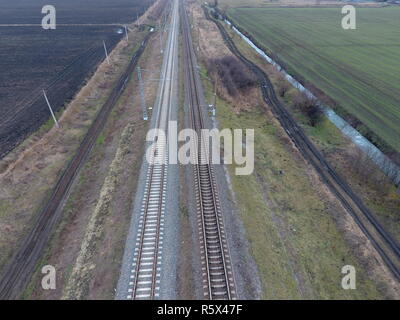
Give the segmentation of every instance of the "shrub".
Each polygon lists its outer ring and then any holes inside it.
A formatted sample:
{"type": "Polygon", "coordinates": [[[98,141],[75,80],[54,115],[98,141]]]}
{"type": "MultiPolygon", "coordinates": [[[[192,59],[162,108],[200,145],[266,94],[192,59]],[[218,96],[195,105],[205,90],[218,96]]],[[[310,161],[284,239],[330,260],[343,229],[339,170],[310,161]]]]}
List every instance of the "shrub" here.
{"type": "Polygon", "coordinates": [[[288,82],[281,73],[280,75],[279,73],[277,81],[278,92],[279,96],[283,98],[287,92],[290,88],[290,86],[288,82]]]}
{"type": "Polygon", "coordinates": [[[315,126],[318,124],[322,117],[322,110],[318,103],[318,101],[305,95],[304,93],[300,92],[295,95],[295,96],[293,100],[294,107],[298,109],[304,114],[308,117],[311,126],[315,126]]]}
{"type": "Polygon", "coordinates": [[[211,59],[209,62],[209,70],[214,70],[218,75],[222,81],[227,90],[230,96],[235,96],[239,90],[243,92],[255,85],[256,81],[254,76],[250,74],[246,68],[239,60],[232,56],[226,56],[220,59],[211,59]]]}

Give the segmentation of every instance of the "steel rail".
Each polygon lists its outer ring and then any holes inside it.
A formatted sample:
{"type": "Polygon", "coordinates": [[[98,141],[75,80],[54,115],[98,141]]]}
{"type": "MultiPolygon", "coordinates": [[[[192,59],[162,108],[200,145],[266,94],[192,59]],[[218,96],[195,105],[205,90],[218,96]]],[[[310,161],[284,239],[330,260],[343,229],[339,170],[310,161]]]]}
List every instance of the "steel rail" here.
{"type": "MultiPolygon", "coordinates": [[[[136,245],[134,262],[135,268],[133,275],[134,281],[132,282],[133,288],[129,290],[133,293],[127,297],[133,299],[142,299],[140,298],[153,299],[159,296],[157,285],[159,273],[158,272],[161,255],[160,251],[162,221],[165,210],[164,206],[165,204],[164,199],[166,195],[166,183],[168,163],[168,139],[161,142],[158,136],[154,136],[149,164],[143,201],[144,207],[142,208],[139,239],[136,245]],[[144,258],[145,240],[151,234],[151,244],[154,245],[153,254],[144,258]],[[154,240],[153,237],[153,214],[149,204],[153,205],[156,200],[157,212],[154,240]],[[152,264],[152,272],[149,276],[146,265],[152,264]],[[160,192],[156,197],[151,197],[154,192],[153,187],[160,192]],[[139,281],[140,276],[151,280],[139,281]],[[156,156],[160,162],[155,163],[156,156]],[[142,293],[148,291],[150,293],[142,293]],[[149,260],[153,262],[146,262],[149,260]]],[[[175,42],[176,28],[171,31],[166,52],[164,69],[164,76],[161,81],[160,98],[158,105],[157,111],[155,128],[163,128],[168,132],[173,87],[167,78],[172,78],[175,67],[175,42]],[[162,108],[166,102],[167,108],[165,111],[166,117],[161,116],[163,112],[162,108]]],[[[172,23],[175,24],[176,16],[172,16],[172,23]]]]}
{"type": "Polygon", "coordinates": [[[211,299],[236,299],[236,291],[232,268],[230,264],[230,256],[223,225],[223,220],[218,195],[216,183],[208,153],[207,146],[201,137],[201,129],[205,128],[201,110],[200,95],[198,88],[199,84],[194,72],[195,68],[193,47],[190,35],[190,30],[187,12],[183,5],[181,7],[181,13],[183,17],[183,28],[185,44],[185,53],[189,91],[188,89],[190,111],[189,115],[192,126],[198,134],[198,139],[196,142],[196,159],[198,162],[194,165],[197,203],[198,205],[198,214],[200,228],[199,233],[202,239],[203,247],[202,253],[204,257],[205,280],[206,284],[205,296],[211,299]],[[218,272],[212,270],[213,267],[223,270],[218,272]],[[219,259],[215,260],[215,250],[219,259]],[[221,291],[220,287],[224,287],[224,291],[221,291]],[[210,243],[218,243],[218,245],[213,245],[210,243]],[[215,266],[221,264],[221,268],[215,266]],[[217,286],[214,282],[218,282],[217,286]]]}

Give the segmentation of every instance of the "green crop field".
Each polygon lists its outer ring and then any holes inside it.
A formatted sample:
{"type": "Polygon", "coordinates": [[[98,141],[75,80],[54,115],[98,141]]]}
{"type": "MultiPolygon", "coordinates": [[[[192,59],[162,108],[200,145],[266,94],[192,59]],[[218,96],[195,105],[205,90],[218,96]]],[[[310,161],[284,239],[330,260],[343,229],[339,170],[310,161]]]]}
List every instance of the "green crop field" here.
{"type": "Polygon", "coordinates": [[[285,66],[288,71],[314,85],[335,101],[345,110],[361,121],[364,125],[396,150],[400,152],[400,7],[388,7],[384,8],[357,8],[357,30],[343,30],[341,26],[341,8],[232,8],[227,12],[233,21],[253,36],[269,53],[273,53],[285,66]]]}

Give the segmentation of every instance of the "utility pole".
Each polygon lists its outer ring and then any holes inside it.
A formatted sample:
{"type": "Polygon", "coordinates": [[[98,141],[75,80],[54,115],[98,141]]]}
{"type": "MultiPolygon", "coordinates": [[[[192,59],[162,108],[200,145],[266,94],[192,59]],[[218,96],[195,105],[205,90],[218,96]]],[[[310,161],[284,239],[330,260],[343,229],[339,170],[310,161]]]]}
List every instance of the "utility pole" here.
{"type": "Polygon", "coordinates": [[[143,120],[148,120],[148,116],[147,111],[145,100],[144,91],[144,87],[143,83],[141,69],[139,65],[137,69],[138,71],[138,75],[140,92],[142,109],[143,113],[143,120]]]}
{"type": "Polygon", "coordinates": [[[217,75],[214,83],[214,108],[216,111],[217,98],[217,75]]]}
{"type": "Polygon", "coordinates": [[[160,43],[160,51],[162,55],[163,52],[162,37],[162,35],[161,24],[159,20],[159,27],[160,43]]]}
{"type": "Polygon", "coordinates": [[[105,41],[103,41],[103,44],[105,52],[106,57],[108,64],[109,66],[110,64],[110,62],[106,46],[105,41]]]}
{"type": "Polygon", "coordinates": [[[199,53],[200,49],[200,28],[201,27],[197,26],[197,50],[199,53]]]}
{"type": "Polygon", "coordinates": [[[58,129],[59,128],[60,128],[59,124],[55,116],[51,106],[47,97],[45,90],[43,90],[43,93],[48,106],[51,114],[55,123],[58,129]]]}
{"type": "Polygon", "coordinates": [[[163,15],[164,25],[165,26],[166,26],[167,20],[167,10],[166,8],[163,15]]]}
{"type": "MultiPolygon", "coordinates": [[[[213,85],[213,89],[214,101],[212,105],[215,112],[216,109],[217,99],[217,98],[218,76],[215,77],[215,81],[214,81],[208,77],[202,74],[200,70],[200,68],[198,65],[196,66],[198,75],[202,78],[206,80],[212,85],[213,85]]],[[[209,104],[208,106],[210,106],[209,104]]]]}
{"type": "Polygon", "coordinates": [[[127,27],[125,24],[124,29],[125,27],[126,40],[128,44],[129,40],[127,27]]]}

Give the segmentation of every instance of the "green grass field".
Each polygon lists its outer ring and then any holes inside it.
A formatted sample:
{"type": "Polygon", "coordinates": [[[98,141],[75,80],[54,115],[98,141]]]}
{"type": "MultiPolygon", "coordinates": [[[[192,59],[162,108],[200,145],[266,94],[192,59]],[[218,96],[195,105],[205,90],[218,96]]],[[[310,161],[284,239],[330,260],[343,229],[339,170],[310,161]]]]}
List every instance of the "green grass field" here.
{"type": "Polygon", "coordinates": [[[385,8],[357,8],[357,30],[343,30],[341,26],[341,8],[237,8],[229,9],[228,13],[234,22],[253,35],[258,42],[262,44],[268,52],[276,55],[290,73],[301,77],[321,90],[342,108],[360,120],[379,137],[396,150],[400,152],[400,7],[389,7],[385,8]]]}

